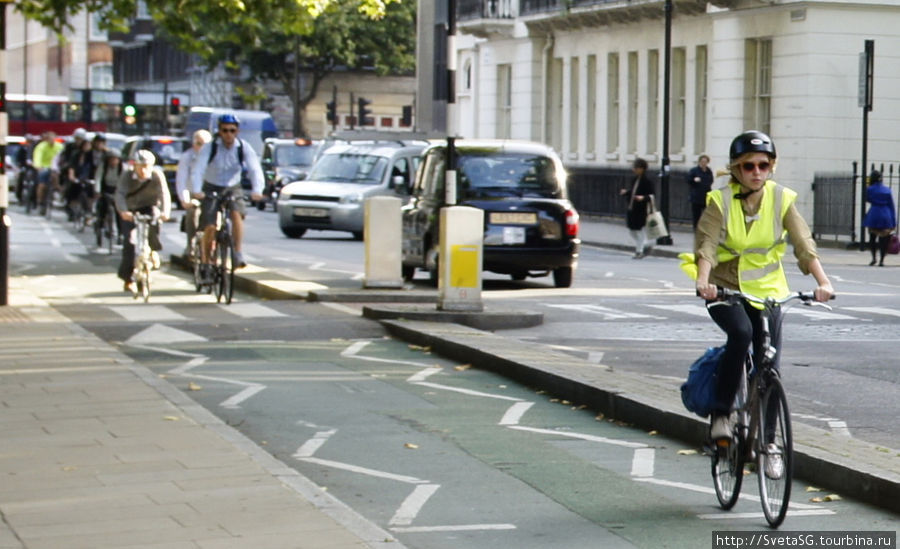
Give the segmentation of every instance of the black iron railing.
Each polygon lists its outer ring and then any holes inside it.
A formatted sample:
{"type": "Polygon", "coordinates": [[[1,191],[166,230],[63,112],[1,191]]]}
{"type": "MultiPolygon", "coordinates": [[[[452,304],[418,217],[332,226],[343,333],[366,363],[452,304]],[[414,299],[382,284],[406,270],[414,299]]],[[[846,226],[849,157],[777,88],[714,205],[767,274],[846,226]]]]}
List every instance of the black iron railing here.
{"type": "Polygon", "coordinates": [[[463,21],[478,19],[511,19],[516,16],[514,8],[516,0],[458,0],[457,7],[457,14],[458,20],[463,21]]]}
{"type": "Polygon", "coordinates": [[[566,7],[570,0],[520,0],[520,15],[528,15],[558,11],[566,7]]]}

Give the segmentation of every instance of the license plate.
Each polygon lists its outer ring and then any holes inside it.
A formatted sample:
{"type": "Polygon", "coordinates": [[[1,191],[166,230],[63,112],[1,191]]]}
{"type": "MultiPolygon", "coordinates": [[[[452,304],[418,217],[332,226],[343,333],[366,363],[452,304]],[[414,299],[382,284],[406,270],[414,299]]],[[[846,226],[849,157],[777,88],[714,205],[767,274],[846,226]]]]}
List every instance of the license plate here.
{"type": "Polygon", "coordinates": [[[525,227],[503,227],[503,235],[502,240],[503,244],[525,244],[525,227]]]}
{"type": "Polygon", "coordinates": [[[489,223],[494,224],[531,225],[537,224],[537,215],[533,212],[491,212],[489,216],[489,223]]]}
{"type": "Polygon", "coordinates": [[[327,209],[313,208],[296,207],[292,210],[295,216],[306,217],[326,217],[329,215],[329,211],[327,209]]]}

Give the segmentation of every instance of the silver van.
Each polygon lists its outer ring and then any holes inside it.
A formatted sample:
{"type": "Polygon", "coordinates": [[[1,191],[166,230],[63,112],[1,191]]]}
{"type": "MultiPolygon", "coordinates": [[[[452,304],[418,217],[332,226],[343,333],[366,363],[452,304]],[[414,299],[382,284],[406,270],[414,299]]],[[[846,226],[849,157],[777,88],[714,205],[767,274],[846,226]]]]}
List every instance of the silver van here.
{"type": "Polygon", "coordinates": [[[185,125],[185,135],[189,140],[196,130],[205,129],[209,131],[215,136],[217,131],[218,118],[224,114],[234,114],[240,122],[240,129],[239,136],[252,146],[261,158],[265,139],[279,136],[274,119],[268,112],[260,111],[205,107],[192,107],[187,117],[185,125]]]}
{"type": "Polygon", "coordinates": [[[324,151],[312,167],[305,180],[293,182],[283,187],[278,197],[277,208],[281,232],[291,238],[300,238],[309,230],[334,230],[351,232],[356,240],[363,240],[364,204],[366,199],[373,196],[397,196],[407,200],[422,153],[427,143],[420,141],[379,141],[375,142],[356,142],[333,145],[324,151]]]}

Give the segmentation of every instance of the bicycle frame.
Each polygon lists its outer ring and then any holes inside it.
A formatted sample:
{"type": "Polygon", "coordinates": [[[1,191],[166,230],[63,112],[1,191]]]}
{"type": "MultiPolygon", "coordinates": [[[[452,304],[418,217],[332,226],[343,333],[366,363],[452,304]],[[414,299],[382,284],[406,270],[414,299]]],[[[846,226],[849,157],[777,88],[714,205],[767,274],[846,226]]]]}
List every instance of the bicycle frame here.
{"type": "MultiPolygon", "coordinates": [[[[154,216],[134,213],[135,233],[135,256],[133,274],[133,278],[137,285],[139,291],[145,302],[149,301],[150,293],[151,274],[153,269],[153,264],[151,256],[151,249],[149,241],[149,234],[150,224],[155,220],[154,216]]],[[[138,294],[133,297],[137,298],[138,294]]]]}

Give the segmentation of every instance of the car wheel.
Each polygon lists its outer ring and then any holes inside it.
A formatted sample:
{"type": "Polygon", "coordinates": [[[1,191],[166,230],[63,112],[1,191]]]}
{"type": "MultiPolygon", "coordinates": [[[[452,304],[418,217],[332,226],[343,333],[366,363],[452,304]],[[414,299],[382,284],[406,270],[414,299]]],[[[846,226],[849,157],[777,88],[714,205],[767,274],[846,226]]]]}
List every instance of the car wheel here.
{"type": "Polygon", "coordinates": [[[510,275],[512,280],[517,281],[522,281],[526,279],[527,277],[527,273],[525,272],[517,272],[510,275]]]}
{"type": "Polygon", "coordinates": [[[356,231],[352,232],[353,239],[357,241],[363,241],[364,239],[364,232],[362,231],[356,231]]]}
{"type": "Polygon", "coordinates": [[[405,282],[409,282],[413,280],[415,273],[416,269],[414,266],[402,265],[401,270],[402,277],[405,282]]]}
{"type": "Polygon", "coordinates": [[[570,267],[561,267],[554,270],[553,273],[554,286],[558,288],[567,288],[572,285],[574,268],[570,267]]]}
{"type": "Polygon", "coordinates": [[[283,234],[288,237],[296,239],[300,238],[306,233],[306,228],[288,227],[281,226],[280,228],[283,234]]]}

